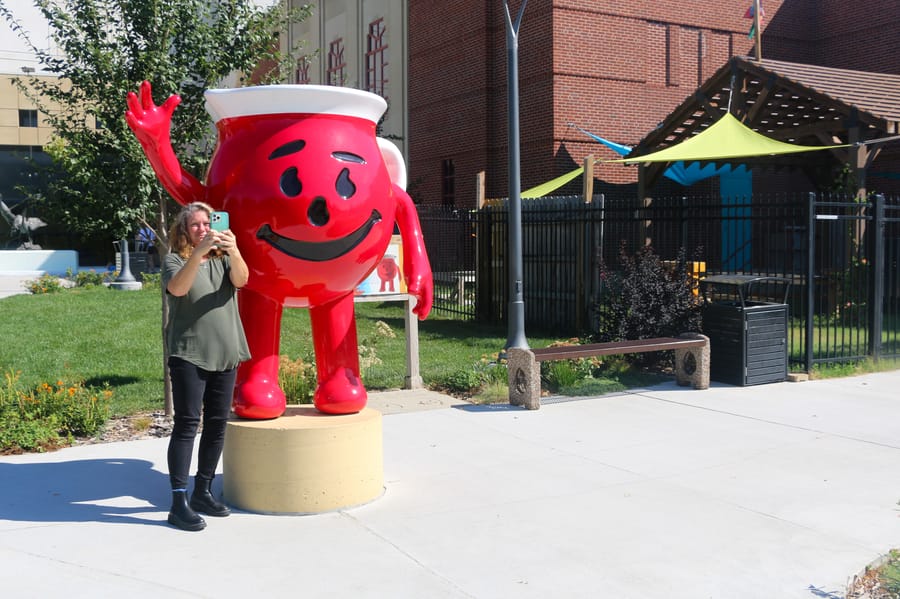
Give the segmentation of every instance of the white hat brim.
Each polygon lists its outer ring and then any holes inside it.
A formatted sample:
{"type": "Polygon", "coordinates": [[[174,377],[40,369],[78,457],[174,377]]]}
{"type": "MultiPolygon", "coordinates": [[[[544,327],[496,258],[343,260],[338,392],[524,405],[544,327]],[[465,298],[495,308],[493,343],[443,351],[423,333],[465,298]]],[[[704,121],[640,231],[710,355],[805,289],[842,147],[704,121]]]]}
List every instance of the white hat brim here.
{"type": "Polygon", "coordinates": [[[221,119],[255,115],[278,114],[320,114],[339,115],[360,118],[377,123],[387,108],[387,103],[383,98],[369,92],[343,87],[300,84],[302,85],[271,85],[226,89],[210,89],[204,93],[206,109],[216,123],[221,119]]]}

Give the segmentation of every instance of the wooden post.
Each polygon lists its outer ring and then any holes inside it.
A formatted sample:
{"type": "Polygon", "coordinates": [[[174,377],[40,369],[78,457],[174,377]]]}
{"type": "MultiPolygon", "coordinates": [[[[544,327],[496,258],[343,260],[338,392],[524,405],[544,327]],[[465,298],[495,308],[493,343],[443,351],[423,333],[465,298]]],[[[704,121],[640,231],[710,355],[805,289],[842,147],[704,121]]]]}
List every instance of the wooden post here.
{"type": "Polygon", "coordinates": [[[485,186],[486,178],[485,171],[479,171],[476,176],[476,206],[479,210],[483,208],[486,200],[485,193],[485,186]]]}
{"type": "MultiPolygon", "coordinates": [[[[641,164],[638,168],[638,193],[639,205],[634,215],[639,216],[643,209],[648,208],[652,205],[652,198],[648,196],[648,187],[647,180],[648,174],[646,165],[641,164]]],[[[645,219],[637,220],[637,248],[645,247],[651,244],[651,240],[648,235],[651,221],[645,219]]]]}
{"type": "MultiPolygon", "coordinates": [[[[575,263],[576,275],[576,293],[575,320],[576,330],[580,334],[585,330],[586,314],[586,278],[590,263],[585,242],[585,230],[587,223],[581,219],[576,226],[578,227],[576,233],[577,239],[575,263]]],[[[584,160],[583,183],[583,201],[586,206],[591,203],[593,192],[593,175],[594,155],[588,155],[584,160]]]]}
{"type": "Polygon", "coordinates": [[[484,171],[479,171],[476,176],[476,198],[477,214],[475,234],[476,238],[476,290],[475,301],[476,319],[488,321],[493,317],[492,309],[495,299],[494,289],[492,285],[494,262],[491,250],[492,227],[484,210],[486,202],[486,176],[484,171]]]}
{"type": "Polygon", "coordinates": [[[593,154],[587,156],[584,160],[583,185],[583,202],[587,204],[592,203],[593,191],[594,167],[595,159],[593,154]]]}

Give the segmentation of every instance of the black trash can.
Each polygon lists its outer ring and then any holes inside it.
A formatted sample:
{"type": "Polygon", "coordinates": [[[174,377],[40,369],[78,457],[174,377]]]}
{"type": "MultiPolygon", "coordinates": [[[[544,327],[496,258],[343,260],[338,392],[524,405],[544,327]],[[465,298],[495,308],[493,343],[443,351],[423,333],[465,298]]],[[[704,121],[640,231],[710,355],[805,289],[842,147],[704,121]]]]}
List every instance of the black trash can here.
{"type": "Polygon", "coordinates": [[[788,317],[787,299],[791,280],[779,277],[765,277],[750,275],[718,275],[706,277],[699,282],[703,299],[702,320],[703,333],[710,338],[710,380],[736,385],[745,386],[784,381],[787,377],[788,367],[787,343],[788,317]]]}

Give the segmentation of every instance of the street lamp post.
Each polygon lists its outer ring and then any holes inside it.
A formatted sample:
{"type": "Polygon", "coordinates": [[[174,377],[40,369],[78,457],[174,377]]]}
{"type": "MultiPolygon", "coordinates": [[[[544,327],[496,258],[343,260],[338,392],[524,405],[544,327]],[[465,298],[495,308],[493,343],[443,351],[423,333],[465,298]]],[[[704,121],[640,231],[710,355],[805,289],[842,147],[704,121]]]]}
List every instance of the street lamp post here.
{"type": "Polygon", "coordinates": [[[120,258],[121,268],[118,276],[114,281],[110,283],[110,288],[118,290],[138,290],[142,289],[142,283],[136,280],[131,271],[130,266],[130,257],[127,238],[123,238],[119,242],[120,258]]]}
{"type": "Polygon", "coordinates": [[[508,63],[508,100],[509,174],[508,235],[509,293],[508,314],[508,337],[503,354],[511,348],[528,349],[524,328],[523,273],[523,257],[520,176],[520,158],[518,84],[518,35],[527,0],[523,0],[515,22],[512,21],[508,3],[504,1],[508,63]]]}

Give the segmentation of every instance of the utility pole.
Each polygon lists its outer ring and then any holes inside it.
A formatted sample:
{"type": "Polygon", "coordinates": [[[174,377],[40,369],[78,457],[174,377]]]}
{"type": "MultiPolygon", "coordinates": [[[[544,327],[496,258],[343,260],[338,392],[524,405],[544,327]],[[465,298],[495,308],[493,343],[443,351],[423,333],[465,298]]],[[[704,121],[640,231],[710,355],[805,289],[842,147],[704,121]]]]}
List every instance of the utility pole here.
{"type": "Polygon", "coordinates": [[[527,0],[523,0],[515,22],[512,21],[508,3],[504,0],[508,63],[508,129],[509,151],[508,256],[509,273],[508,338],[502,356],[511,348],[529,349],[524,330],[523,269],[523,256],[520,175],[520,158],[518,84],[518,35],[527,0]]]}

